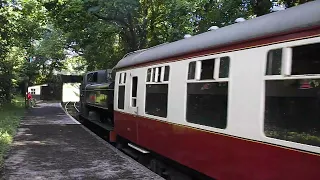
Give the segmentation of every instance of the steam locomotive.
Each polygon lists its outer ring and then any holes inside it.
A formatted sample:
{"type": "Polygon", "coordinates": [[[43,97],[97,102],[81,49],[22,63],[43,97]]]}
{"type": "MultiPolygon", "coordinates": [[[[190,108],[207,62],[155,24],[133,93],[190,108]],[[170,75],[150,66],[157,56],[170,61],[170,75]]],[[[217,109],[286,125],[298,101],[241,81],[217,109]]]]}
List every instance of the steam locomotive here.
{"type": "Polygon", "coordinates": [[[100,115],[99,120],[103,123],[108,123],[113,126],[113,109],[114,81],[111,76],[111,70],[109,69],[107,70],[101,70],[89,72],[84,75],[83,80],[80,86],[80,110],[81,114],[84,118],[88,118],[90,111],[95,111],[100,115]]]}

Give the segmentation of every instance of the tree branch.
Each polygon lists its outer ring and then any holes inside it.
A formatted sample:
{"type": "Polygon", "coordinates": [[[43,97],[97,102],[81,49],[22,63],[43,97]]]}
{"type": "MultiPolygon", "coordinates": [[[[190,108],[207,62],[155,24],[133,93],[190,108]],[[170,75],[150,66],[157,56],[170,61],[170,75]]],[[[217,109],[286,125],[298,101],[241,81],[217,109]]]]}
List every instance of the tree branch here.
{"type": "Polygon", "coordinates": [[[93,15],[99,19],[104,20],[106,22],[110,22],[114,23],[118,26],[127,27],[129,26],[126,22],[121,19],[114,17],[109,17],[103,16],[97,13],[92,13],[93,15]]]}

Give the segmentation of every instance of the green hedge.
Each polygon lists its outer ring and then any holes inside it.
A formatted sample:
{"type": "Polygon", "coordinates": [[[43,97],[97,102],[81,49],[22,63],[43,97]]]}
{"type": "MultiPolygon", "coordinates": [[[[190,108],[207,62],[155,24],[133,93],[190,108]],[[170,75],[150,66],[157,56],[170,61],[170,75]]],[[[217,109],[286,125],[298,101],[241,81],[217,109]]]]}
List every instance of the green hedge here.
{"type": "Polygon", "coordinates": [[[23,115],[25,110],[24,105],[24,99],[22,97],[18,97],[14,98],[11,104],[7,104],[0,106],[0,170],[3,164],[3,158],[9,147],[12,141],[13,137],[16,132],[17,128],[19,125],[21,118],[23,115]]]}

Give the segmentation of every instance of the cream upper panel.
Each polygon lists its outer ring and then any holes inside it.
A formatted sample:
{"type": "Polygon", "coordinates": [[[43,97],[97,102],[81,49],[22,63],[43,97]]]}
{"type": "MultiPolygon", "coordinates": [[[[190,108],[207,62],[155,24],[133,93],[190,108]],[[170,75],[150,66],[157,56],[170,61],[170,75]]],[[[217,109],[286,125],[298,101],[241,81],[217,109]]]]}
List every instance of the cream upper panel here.
{"type": "MultiPolygon", "coordinates": [[[[134,69],[135,73],[139,75],[138,92],[138,97],[139,115],[159,120],[193,127],[201,129],[249,139],[295,148],[318,153],[320,152],[320,148],[313,146],[282,140],[266,137],[264,133],[264,100],[265,94],[264,89],[265,73],[267,54],[269,50],[285,47],[320,42],[320,37],[307,39],[277,44],[227,53],[201,57],[168,63],[138,68],[134,69]],[[187,78],[188,72],[188,66],[191,61],[203,60],[223,56],[230,56],[230,64],[228,84],[228,102],[227,125],[226,129],[222,129],[190,123],[186,121],[187,78]],[[158,117],[145,114],[145,102],[147,69],[153,67],[162,66],[165,65],[170,65],[170,72],[168,94],[168,113],[167,118],[158,117]]],[[[126,84],[126,98],[130,93],[130,86],[126,84]]],[[[118,83],[119,74],[117,72],[116,80],[118,83]]],[[[115,97],[117,96],[117,85],[115,91],[115,97]]],[[[115,106],[117,105],[117,98],[115,98],[115,106]]],[[[130,103],[126,99],[126,104],[130,103]]],[[[130,70],[125,71],[130,73],[130,70]]]]}

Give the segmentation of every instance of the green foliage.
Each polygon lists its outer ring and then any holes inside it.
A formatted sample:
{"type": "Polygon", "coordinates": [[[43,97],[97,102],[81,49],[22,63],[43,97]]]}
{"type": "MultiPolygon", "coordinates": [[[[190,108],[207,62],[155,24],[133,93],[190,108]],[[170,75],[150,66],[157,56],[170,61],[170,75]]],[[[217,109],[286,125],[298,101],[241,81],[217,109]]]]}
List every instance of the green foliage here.
{"type": "Polygon", "coordinates": [[[69,47],[77,52],[86,59],[88,70],[112,68],[123,55],[134,50],[146,48],[167,42],[171,42],[182,39],[185,34],[196,34],[207,31],[207,29],[213,25],[224,26],[233,23],[236,18],[241,17],[247,17],[248,15],[241,0],[230,2],[225,0],[219,2],[210,0],[203,1],[183,0],[177,1],[171,0],[167,1],[155,0],[118,0],[114,1],[94,0],[87,0],[53,1],[54,0],[44,3],[49,15],[51,22],[65,33],[69,47]]]}
{"type": "Polygon", "coordinates": [[[66,67],[66,71],[73,74],[78,74],[80,75],[86,72],[87,68],[86,59],[84,57],[80,56],[74,56],[66,59],[64,63],[66,67]]]}
{"type": "Polygon", "coordinates": [[[235,19],[242,17],[247,19],[251,17],[263,15],[269,13],[274,2],[290,7],[304,3],[311,0],[232,0],[165,0],[116,0],[110,1],[99,0],[2,0],[0,6],[0,102],[9,102],[12,97],[14,87],[21,86],[25,80],[30,84],[46,82],[53,79],[55,73],[60,71],[69,72],[112,68],[126,53],[182,39],[186,33],[194,35],[205,32],[212,26],[222,27],[234,23],[235,19]],[[77,52],[76,57],[68,58],[66,50],[77,52]],[[25,58],[35,57],[36,61],[29,63],[25,58]]]}
{"type": "Polygon", "coordinates": [[[28,57],[32,51],[32,44],[35,39],[40,37],[42,30],[42,26],[45,22],[45,14],[44,9],[41,5],[38,0],[28,0],[12,1],[6,0],[1,2],[0,9],[0,60],[0,102],[10,102],[13,96],[12,88],[20,82],[23,78],[21,75],[22,66],[24,57],[28,57]]]}
{"type": "Polygon", "coordinates": [[[49,30],[45,33],[43,37],[35,48],[33,56],[35,57],[35,61],[32,63],[34,63],[36,67],[38,67],[40,71],[40,75],[46,78],[51,78],[54,74],[55,71],[59,71],[65,68],[65,64],[63,62],[66,57],[65,52],[64,52],[66,44],[66,40],[63,33],[62,32],[56,29],[52,29],[54,30],[49,30]]]}
{"type": "Polygon", "coordinates": [[[301,4],[312,1],[314,0],[279,0],[276,2],[283,4],[288,8],[299,5],[300,4],[301,4]]]}
{"type": "Polygon", "coordinates": [[[24,98],[20,97],[16,97],[13,101],[12,103],[7,104],[0,106],[0,170],[3,164],[3,158],[9,147],[12,142],[12,140],[20,121],[22,116],[24,113],[24,98]]]}
{"type": "Polygon", "coordinates": [[[16,87],[18,85],[18,81],[22,80],[20,75],[21,75],[19,71],[21,68],[24,60],[23,55],[23,50],[17,47],[13,47],[8,50],[8,51],[6,55],[3,59],[0,59],[0,104],[3,102],[9,102],[14,94],[10,93],[12,92],[13,87],[16,87]]]}
{"type": "Polygon", "coordinates": [[[235,0],[231,1],[225,0],[216,1],[212,0],[206,0],[204,1],[201,0],[197,1],[192,1],[190,2],[194,2],[194,8],[193,12],[194,24],[197,33],[201,33],[206,31],[212,26],[216,26],[221,27],[229,25],[234,23],[236,19],[240,17],[245,18],[247,18],[250,14],[250,13],[246,7],[249,4],[245,4],[242,0],[235,0]]]}

